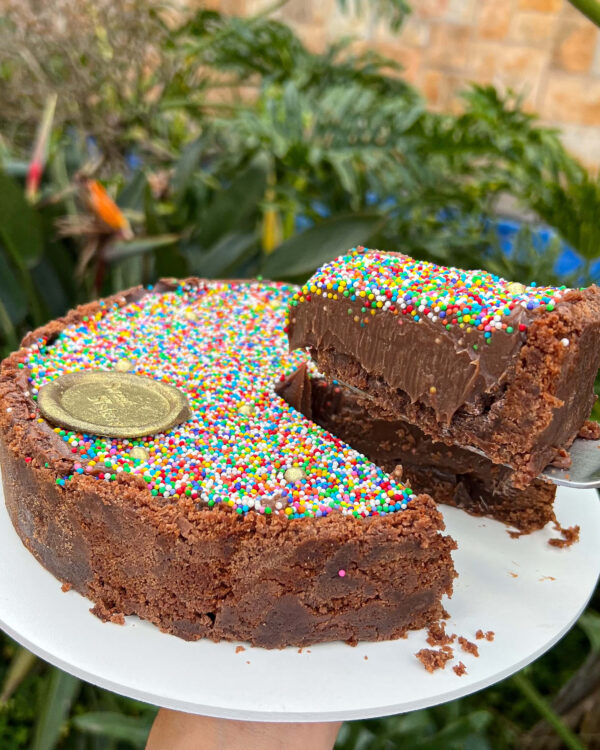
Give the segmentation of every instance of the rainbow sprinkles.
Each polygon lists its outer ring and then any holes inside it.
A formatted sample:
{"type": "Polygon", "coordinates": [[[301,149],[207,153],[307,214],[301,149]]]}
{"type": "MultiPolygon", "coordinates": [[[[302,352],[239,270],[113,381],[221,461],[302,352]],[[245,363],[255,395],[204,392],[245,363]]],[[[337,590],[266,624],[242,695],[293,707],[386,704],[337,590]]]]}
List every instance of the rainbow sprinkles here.
{"type": "Polygon", "coordinates": [[[355,321],[363,326],[369,323],[369,316],[381,311],[387,311],[400,316],[410,316],[416,321],[426,318],[450,330],[457,327],[468,333],[479,330],[488,345],[497,332],[511,334],[516,331],[526,332],[527,323],[518,320],[521,309],[532,311],[542,307],[551,312],[564,294],[570,290],[566,287],[539,287],[533,282],[528,286],[515,282],[510,282],[490,273],[478,270],[467,271],[412,259],[406,255],[373,251],[359,246],[348,253],[321,267],[291,300],[291,307],[310,301],[314,294],[336,300],[347,298],[349,302],[360,302],[362,317],[349,307],[348,314],[355,314],[355,321]]]}
{"type": "Polygon", "coordinates": [[[40,387],[67,372],[85,369],[126,370],[176,386],[187,394],[193,418],[167,432],[136,439],[100,437],[53,428],[72,457],[72,472],[55,480],[62,486],[79,473],[100,481],[119,482],[124,475],[139,475],[146,484],[150,501],[159,506],[179,501],[209,508],[226,507],[241,515],[253,512],[297,518],[327,516],[334,511],[359,517],[383,515],[404,509],[413,491],[391,479],[361,455],[302,416],[275,394],[273,387],[308,359],[304,351],[289,352],[285,329],[286,309],[297,288],[289,285],[234,282],[185,282],[166,292],[149,290],[136,302],[108,307],[102,301],[99,313],[65,329],[51,342],[40,339],[28,349],[21,366],[29,371],[30,392],[34,400],[40,387]]]}

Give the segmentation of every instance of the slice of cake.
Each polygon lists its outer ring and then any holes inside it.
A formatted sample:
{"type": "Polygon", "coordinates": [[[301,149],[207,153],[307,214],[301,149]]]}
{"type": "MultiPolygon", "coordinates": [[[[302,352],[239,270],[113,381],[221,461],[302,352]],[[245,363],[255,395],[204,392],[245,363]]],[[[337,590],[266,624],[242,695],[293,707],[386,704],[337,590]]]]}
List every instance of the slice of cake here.
{"type": "Polygon", "coordinates": [[[536,478],[526,489],[517,489],[512,484],[512,472],[509,468],[492,463],[489,459],[462,448],[433,441],[417,427],[401,420],[383,419],[371,413],[367,404],[349,389],[329,382],[317,373],[311,373],[306,365],[302,366],[278,387],[278,392],[295,408],[366,456],[379,466],[408,482],[414,491],[431,495],[436,501],[458,507],[472,514],[496,519],[526,533],[542,528],[548,523],[556,520],[553,507],[557,487],[551,483],[536,478]]]}
{"type": "Polygon", "coordinates": [[[6,504],[17,533],[36,558],[63,583],[93,600],[97,615],[115,621],[133,613],[180,637],[243,640],[263,647],[301,646],[327,640],[376,640],[393,638],[437,620],[443,613],[441,597],[452,592],[454,541],[440,533],[444,523],[431,497],[414,492],[287,404],[273,388],[307,359],[304,352],[289,353],[284,329],[288,302],[298,288],[282,284],[188,281],[163,282],[151,289],[138,288],[82,307],[30,334],[0,368],[0,459],[6,504]],[[176,426],[137,438],[130,431],[163,419],[172,426],[170,400],[157,391],[177,389],[176,426]],[[84,433],[67,425],[75,416],[98,428],[84,433]]]}
{"type": "Polygon", "coordinates": [[[492,462],[512,466],[514,486],[524,487],[573,440],[589,414],[594,401],[593,385],[600,361],[600,289],[595,286],[584,289],[524,286],[481,271],[466,271],[413,260],[403,254],[357,249],[321,267],[292,300],[289,323],[290,348],[308,347],[321,373],[356,387],[371,397],[371,406],[388,417],[407,421],[438,441],[481,450],[492,462]]]}

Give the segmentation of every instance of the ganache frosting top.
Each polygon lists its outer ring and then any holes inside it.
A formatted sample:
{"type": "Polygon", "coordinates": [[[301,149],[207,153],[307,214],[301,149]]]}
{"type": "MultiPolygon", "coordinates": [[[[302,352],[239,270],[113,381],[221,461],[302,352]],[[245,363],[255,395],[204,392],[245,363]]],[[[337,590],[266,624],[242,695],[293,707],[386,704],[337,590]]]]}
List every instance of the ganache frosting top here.
{"type": "Polygon", "coordinates": [[[448,330],[458,326],[468,333],[475,330],[483,332],[483,338],[488,341],[498,332],[512,334],[516,327],[523,332],[527,329],[527,321],[514,322],[519,309],[534,311],[540,308],[550,311],[569,289],[565,287],[538,287],[534,281],[528,286],[515,282],[510,282],[496,275],[480,270],[463,270],[452,267],[439,266],[429,262],[415,260],[403,254],[370,250],[360,246],[322,266],[292,298],[291,306],[308,301],[315,294],[331,298],[348,298],[352,301],[359,300],[367,312],[382,310],[410,316],[416,321],[428,319],[448,330]]]}
{"type": "Polygon", "coordinates": [[[391,513],[404,509],[413,493],[409,488],[392,480],[360,454],[301,415],[275,393],[274,387],[308,359],[304,351],[289,352],[284,330],[287,306],[297,288],[290,285],[237,282],[186,282],[169,291],[149,289],[141,298],[125,305],[102,306],[97,314],[62,330],[58,338],[48,342],[40,339],[28,349],[22,365],[29,370],[30,393],[35,401],[39,388],[62,374],[83,369],[113,370],[120,361],[130,362],[133,373],[165,382],[186,392],[192,413],[191,419],[165,433],[134,439],[100,437],[54,428],[57,435],[70,449],[73,460],[72,474],[57,478],[58,485],[65,485],[74,474],[88,474],[100,481],[117,481],[121,473],[141,475],[150,493],[172,503],[184,495],[209,508],[228,506],[238,513],[280,514],[290,518],[321,517],[336,512],[362,517],[391,513]]]}

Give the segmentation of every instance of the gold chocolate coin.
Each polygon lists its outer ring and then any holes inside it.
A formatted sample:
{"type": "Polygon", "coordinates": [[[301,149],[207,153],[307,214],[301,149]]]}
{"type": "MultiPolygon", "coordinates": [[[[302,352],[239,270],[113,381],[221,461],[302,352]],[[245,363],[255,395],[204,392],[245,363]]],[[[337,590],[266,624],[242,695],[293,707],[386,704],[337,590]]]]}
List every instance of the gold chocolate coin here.
{"type": "Polygon", "coordinates": [[[37,401],[42,415],[49,421],[67,429],[94,435],[128,438],[144,436],[166,431],[190,418],[191,414],[186,394],[176,388],[148,377],[116,371],[84,370],[65,374],[40,388],[37,401]]]}

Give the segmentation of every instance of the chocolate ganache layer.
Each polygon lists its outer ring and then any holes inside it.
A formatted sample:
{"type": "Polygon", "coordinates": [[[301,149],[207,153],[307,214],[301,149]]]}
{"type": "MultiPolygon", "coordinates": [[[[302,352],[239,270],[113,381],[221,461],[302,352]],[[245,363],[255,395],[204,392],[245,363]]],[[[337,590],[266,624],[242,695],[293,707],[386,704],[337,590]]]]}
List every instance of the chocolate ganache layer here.
{"type": "Polygon", "coordinates": [[[339,379],[363,391],[372,399],[371,410],[379,409],[382,416],[408,421],[437,441],[481,449],[491,461],[513,467],[513,485],[524,487],[564,448],[569,446],[591,410],[595,397],[592,388],[600,361],[600,290],[595,286],[582,290],[529,286],[511,282],[481,271],[465,271],[413,260],[401,254],[358,249],[320,268],[291,302],[289,325],[290,348],[308,347],[319,369],[330,379],[339,379]]]}

